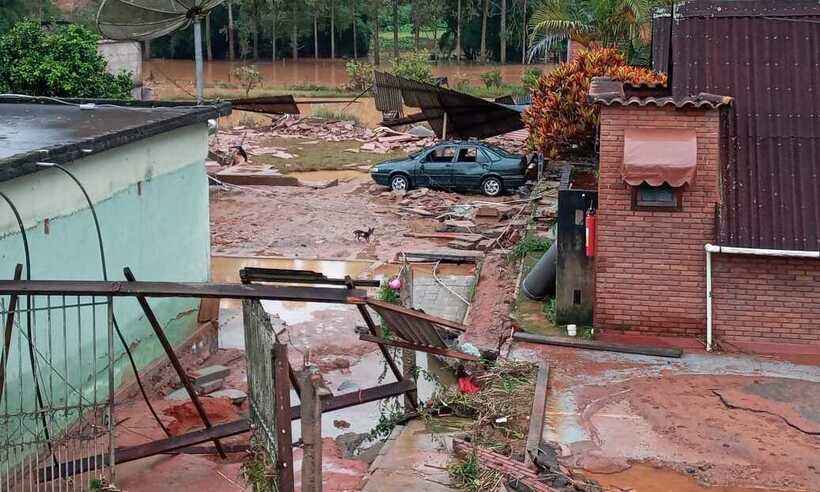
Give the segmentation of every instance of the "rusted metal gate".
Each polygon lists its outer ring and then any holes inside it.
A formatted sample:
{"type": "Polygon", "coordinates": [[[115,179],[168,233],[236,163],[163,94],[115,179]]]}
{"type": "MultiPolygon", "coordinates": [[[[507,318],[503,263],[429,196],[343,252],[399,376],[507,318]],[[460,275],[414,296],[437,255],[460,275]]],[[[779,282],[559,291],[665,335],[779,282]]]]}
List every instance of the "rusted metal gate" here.
{"type": "MultiPolygon", "coordinates": [[[[259,300],[243,300],[243,310],[245,345],[247,368],[248,393],[250,404],[251,421],[255,429],[254,436],[269,454],[272,462],[276,460],[277,441],[276,430],[276,413],[275,374],[273,353],[276,337],[270,318],[259,300]]],[[[287,402],[288,408],[291,402],[287,402]]]]}
{"type": "Polygon", "coordinates": [[[111,299],[107,297],[67,296],[20,296],[13,294],[0,300],[0,316],[3,322],[0,404],[0,490],[88,490],[95,481],[99,484],[113,481],[114,419],[113,323],[111,299]],[[79,460],[80,472],[66,479],[52,481],[53,464],[70,462],[79,460]]]}

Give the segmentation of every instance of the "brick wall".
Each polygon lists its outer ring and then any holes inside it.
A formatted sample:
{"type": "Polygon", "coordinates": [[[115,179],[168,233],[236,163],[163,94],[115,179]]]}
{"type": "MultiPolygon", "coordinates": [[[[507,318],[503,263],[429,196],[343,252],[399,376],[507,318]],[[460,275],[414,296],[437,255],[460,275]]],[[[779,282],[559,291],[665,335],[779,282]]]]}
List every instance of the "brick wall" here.
{"type": "Polygon", "coordinates": [[[595,271],[596,278],[594,315],[595,325],[604,328],[667,335],[703,335],[705,328],[705,243],[715,241],[714,226],[714,206],[720,199],[718,175],[719,157],[718,145],[719,113],[715,110],[660,108],[652,106],[640,107],[603,106],[601,110],[600,147],[599,201],[595,271]],[[631,188],[622,181],[623,131],[628,128],[689,128],[697,133],[697,172],[693,183],[685,188],[682,194],[682,211],[631,211],[631,188]]]}
{"type": "Polygon", "coordinates": [[[713,333],[720,339],[748,342],[766,341],[792,343],[815,343],[820,341],[820,261],[812,259],[757,257],[719,254],[713,256],[713,333]]]}

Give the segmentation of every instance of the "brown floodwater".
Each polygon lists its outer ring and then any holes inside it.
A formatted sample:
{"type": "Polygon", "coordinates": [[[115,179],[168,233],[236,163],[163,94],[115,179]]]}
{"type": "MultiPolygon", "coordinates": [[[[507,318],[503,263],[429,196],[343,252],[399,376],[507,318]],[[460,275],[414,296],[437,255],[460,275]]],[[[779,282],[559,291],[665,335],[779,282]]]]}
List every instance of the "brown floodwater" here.
{"type": "Polygon", "coordinates": [[[594,479],[607,490],[629,490],[637,492],[665,492],[669,491],[688,492],[775,492],[771,489],[755,487],[713,486],[701,484],[694,478],[669,469],[655,467],[648,464],[638,463],[633,465],[628,469],[622,472],[609,474],[601,474],[591,473],[581,470],[580,474],[588,478],[594,479]]]}
{"type": "MultiPolygon", "coordinates": [[[[259,61],[254,63],[263,78],[263,87],[267,85],[279,87],[314,85],[329,87],[337,87],[348,83],[348,78],[345,68],[346,60],[312,59],[299,60],[259,61]]],[[[524,71],[529,68],[536,68],[546,71],[554,67],[554,65],[535,64],[531,65],[511,64],[503,65],[438,63],[431,66],[435,76],[447,76],[451,85],[463,80],[476,84],[481,84],[480,75],[490,70],[499,70],[504,81],[508,83],[519,82],[524,71]]],[[[179,84],[194,84],[194,64],[192,60],[167,59],[153,59],[143,63],[143,75],[162,84],[170,79],[179,84]]],[[[205,62],[205,78],[206,88],[218,88],[219,83],[232,83],[231,71],[244,62],[236,61],[215,60],[210,62],[205,62]]],[[[381,66],[386,70],[389,66],[381,66]]]]}

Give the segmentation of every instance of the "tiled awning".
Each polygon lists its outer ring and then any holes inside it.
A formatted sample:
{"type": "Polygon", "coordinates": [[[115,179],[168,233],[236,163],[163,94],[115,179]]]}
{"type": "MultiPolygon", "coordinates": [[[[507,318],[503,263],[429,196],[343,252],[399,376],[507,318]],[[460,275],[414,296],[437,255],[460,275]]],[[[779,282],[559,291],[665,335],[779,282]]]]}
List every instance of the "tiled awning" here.
{"type": "Polygon", "coordinates": [[[626,129],[624,135],[623,178],[628,185],[636,186],[646,183],[652,186],[660,186],[665,183],[673,187],[679,187],[693,182],[696,174],[697,152],[696,132],[689,130],[665,129],[641,129],[626,129]]]}

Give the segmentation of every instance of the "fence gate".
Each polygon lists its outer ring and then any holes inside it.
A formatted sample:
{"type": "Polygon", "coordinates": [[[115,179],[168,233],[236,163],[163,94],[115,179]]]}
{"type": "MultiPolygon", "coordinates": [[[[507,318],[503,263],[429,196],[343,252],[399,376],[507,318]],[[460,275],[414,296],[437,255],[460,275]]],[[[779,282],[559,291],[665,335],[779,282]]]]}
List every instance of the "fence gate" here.
{"type": "Polygon", "coordinates": [[[49,296],[12,296],[0,299],[0,412],[0,490],[50,490],[84,491],[113,482],[113,432],[114,350],[112,300],[105,297],[49,296]],[[57,465],[85,458],[77,471],[74,464],[57,465]],[[70,478],[60,478],[63,472],[70,478]]]}
{"type": "Polygon", "coordinates": [[[276,337],[270,318],[259,300],[243,300],[244,335],[245,339],[245,354],[247,362],[247,374],[251,419],[254,426],[254,437],[259,445],[263,445],[272,462],[276,462],[277,443],[276,426],[276,403],[273,353],[276,337]]]}

